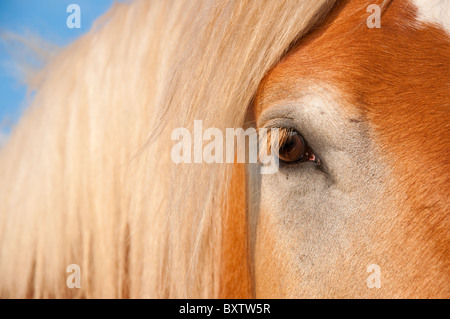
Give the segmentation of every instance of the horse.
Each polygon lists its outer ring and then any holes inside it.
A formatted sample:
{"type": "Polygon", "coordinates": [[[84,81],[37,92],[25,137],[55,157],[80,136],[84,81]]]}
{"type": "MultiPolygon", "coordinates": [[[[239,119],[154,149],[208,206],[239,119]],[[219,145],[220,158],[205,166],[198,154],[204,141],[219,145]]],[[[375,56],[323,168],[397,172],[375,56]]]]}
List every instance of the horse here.
{"type": "Polygon", "coordinates": [[[450,5],[448,1],[401,0],[369,1],[292,0],[280,1],[195,1],[137,0],[131,3],[117,3],[87,34],[58,53],[43,69],[37,71],[29,88],[37,92],[0,154],[0,296],[7,298],[449,298],[449,135],[450,5]],[[172,133],[177,127],[192,131],[196,120],[225,132],[227,128],[278,129],[282,137],[273,152],[279,160],[277,173],[261,174],[261,163],[240,162],[224,163],[176,163],[171,159],[172,133]],[[78,266],[80,283],[76,288],[69,285],[70,265],[78,266]]]}

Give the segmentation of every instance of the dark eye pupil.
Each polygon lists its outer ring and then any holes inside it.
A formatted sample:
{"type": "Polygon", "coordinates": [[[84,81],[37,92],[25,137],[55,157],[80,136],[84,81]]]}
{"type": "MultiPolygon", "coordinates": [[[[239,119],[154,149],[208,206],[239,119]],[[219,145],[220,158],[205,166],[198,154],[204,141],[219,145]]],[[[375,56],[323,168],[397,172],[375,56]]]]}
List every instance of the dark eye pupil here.
{"type": "Polygon", "coordinates": [[[287,162],[295,162],[300,161],[306,159],[306,144],[302,137],[298,133],[294,132],[290,132],[288,137],[284,144],[280,146],[279,153],[279,157],[282,161],[287,162]]]}

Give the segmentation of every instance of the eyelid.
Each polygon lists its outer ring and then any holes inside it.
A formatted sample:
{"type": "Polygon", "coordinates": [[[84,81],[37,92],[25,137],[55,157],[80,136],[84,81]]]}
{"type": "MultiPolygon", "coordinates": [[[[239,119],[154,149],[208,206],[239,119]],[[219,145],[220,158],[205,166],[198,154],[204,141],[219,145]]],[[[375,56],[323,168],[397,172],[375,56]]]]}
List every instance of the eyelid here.
{"type": "Polygon", "coordinates": [[[300,133],[294,128],[286,127],[272,126],[270,127],[265,127],[263,128],[267,130],[266,131],[258,136],[258,142],[261,143],[266,142],[268,143],[267,147],[267,151],[272,152],[273,147],[274,148],[276,153],[277,153],[279,149],[285,145],[287,141],[287,136],[292,132],[296,132],[304,141],[304,139],[300,133]],[[276,141],[272,141],[272,129],[278,129],[279,131],[277,135],[278,137],[276,141]]]}
{"type": "Polygon", "coordinates": [[[280,128],[292,129],[298,131],[295,125],[294,120],[293,118],[272,118],[274,119],[269,119],[262,122],[258,122],[258,127],[267,129],[269,130],[273,128],[277,128],[282,129],[280,128]]]}
{"type": "Polygon", "coordinates": [[[283,126],[287,123],[292,123],[293,126],[296,122],[296,112],[299,105],[297,102],[287,102],[283,101],[283,102],[272,105],[264,110],[260,115],[257,121],[257,127],[262,127],[268,124],[265,123],[274,121],[283,123],[282,126],[283,126]]]}
{"type": "Polygon", "coordinates": [[[270,135],[271,130],[274,129],[279,129],[281,134],[281,132],[287,133],[285,132],[289,131],[293,131],[300,135],[306,142],[306,140],[304,136],[296,126],[293,118],[285,117],[281,118],[273,118],[257,124],[260,124],[259,128],[267,131],[264,135],[262,134],[259,135],[259,140],[263,139],[264,138],[268,135],[270,135]]]}

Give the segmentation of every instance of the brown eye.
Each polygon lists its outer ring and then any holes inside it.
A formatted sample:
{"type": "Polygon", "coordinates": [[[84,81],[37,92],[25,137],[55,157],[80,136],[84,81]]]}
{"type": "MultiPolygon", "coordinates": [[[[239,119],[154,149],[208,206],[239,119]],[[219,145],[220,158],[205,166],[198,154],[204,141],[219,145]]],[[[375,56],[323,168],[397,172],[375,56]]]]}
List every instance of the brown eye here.
{"type": "Polygon", "coordinates": [[[307,155],[308,148],[302,136],[294,131],[288,131],[283,139],[284,140],[280,140],[280,147],[278,153],[279,158],[283,161],[289,163],[303,161],[308,159],[308,153],[307,155]]]}
{"type": "MultiPolygon", "coordinates": [[[[267,143],[267,150],[277,156],[281,162],[287,164],[305,162],[313,162],[317,168],[322,165],[321,160],[317,157],[312,149],[300,133],[293,129],[287,128],[278,128],[278,133],[275,138],[272,135],[273,128],[266,135],[261,137],[260,142],[267,143]]],[[[264,157],[264,151],[259,155],[264,157]]]]}

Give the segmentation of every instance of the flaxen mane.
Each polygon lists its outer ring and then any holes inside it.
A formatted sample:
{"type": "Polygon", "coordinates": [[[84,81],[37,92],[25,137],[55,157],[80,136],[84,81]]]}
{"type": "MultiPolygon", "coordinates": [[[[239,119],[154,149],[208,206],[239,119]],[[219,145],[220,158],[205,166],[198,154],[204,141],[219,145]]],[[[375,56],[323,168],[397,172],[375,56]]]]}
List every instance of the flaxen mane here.
{"type": "Polygon", "coordinates": [[[176,127],[191,127],[194,119],[203,120],[204,125],[220,128],[243,126],[247,109],[263,76],[281,58],[294,42],[307,32],[326,13],[334,2],[325,0],[257,1],[195,1],[139,0],[129,4],[116,4],[91,32],[63,50],[42,70],[36,96],[0,154],[0,297],[217,297],[221,289],[221,259],[222,221],[226,211],[224,199],[229,181],[231,165],[175,165],[170,158],[170,132],[176,127]],[[68,289],[66,285],[66,267],[77,263],[81,270],[81,289],[68,289]]]}

